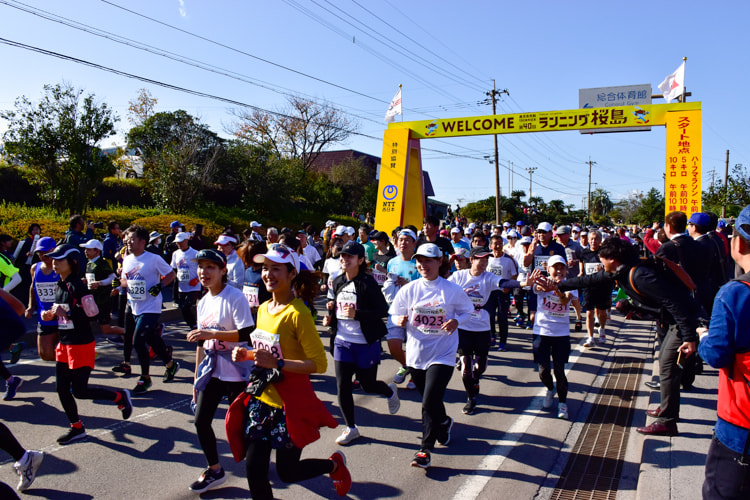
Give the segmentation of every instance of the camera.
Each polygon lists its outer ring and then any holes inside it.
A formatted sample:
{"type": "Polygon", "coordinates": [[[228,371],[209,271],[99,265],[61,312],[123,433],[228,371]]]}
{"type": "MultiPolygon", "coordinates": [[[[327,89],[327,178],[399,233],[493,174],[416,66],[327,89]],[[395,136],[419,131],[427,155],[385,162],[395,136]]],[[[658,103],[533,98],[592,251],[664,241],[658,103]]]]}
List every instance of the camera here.
{"type": "Polygon", "coordinates": [[[103,229],[105,226],[104,222],[99,222],[89,221],[89,224],[93,224],[93,227],[97,229],[103,229]]]}

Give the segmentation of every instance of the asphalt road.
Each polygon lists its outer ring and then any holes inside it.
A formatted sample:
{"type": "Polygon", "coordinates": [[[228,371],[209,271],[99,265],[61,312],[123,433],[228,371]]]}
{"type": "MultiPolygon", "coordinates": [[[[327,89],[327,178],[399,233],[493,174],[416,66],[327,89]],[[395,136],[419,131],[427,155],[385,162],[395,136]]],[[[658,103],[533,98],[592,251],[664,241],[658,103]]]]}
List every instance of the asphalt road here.
{"type": "MultiPolygon", "coordinates": [[[[574,344],[569,371],[570,387],[569,404],[571,421],[557,420],[555,412],[540,409],[544,391],[532,364],[531,332],[512,327],[508,352],[492,351],[489,367],[482,382],[477,414],[470,416],[461,414],[465,396],[458,372],[454,372],[446,395],[447,411],[456,421],[449,447],[437,446],[432,456],[432,467],[426,470],[410,467],[411,458],[420,445],[421,411],[419,394],[400,385],[401,409],[397,415],[389,415],[385,398],[355,392],[356,419],[363,437],[343,449],[333,442],[343,429],[323,429],[321,439],[305,448],[303,457],[325,458],[338,449],[344,450],[354,482],[349,497],[365,499],[403,497],[412,499],[535,498],[550,481],[550,472],[557,469],[572,436],[575,422],[585,420],[583,399],[595,388],[598,375],[611,353],[611,342],[604,347],[586,350],[574,344]]],[[[88,439],[63,447],[56,444],[56,438],[66,430],[66,420],[55,391],[54,363],[40,361],[30,348],[10,371],[26,380],[14,401],[0,401],[0,419],[8,425],[26,448],[41,449],[47,454],[37,479],[24,496],[58,499],[177,499],[198,497],[187,489],[206,465],[196,437],[190,405],[195,348],[184,340],[184,324],[170,323],[164,333],[182,367],[173,383],[162,384],[163,366],[152,366],[153,388],[143,397],[134,398],[135,413],[125,422],[113,404],[78,401],[80,414],[88,433],[88,439]]],[[[200,498],[249,498],[243,463],[234,463],[224,437],[223,416],[227,404],[221,404],[214,427],[219,440],[219,451],[229,479],[219,489],[207,491],[200,498]]],[[[120,348],[100,340],[99,355],[90,383],[107,387],[133,389],[138,377],[121,378],[110,370],[121,358],[120,348]]],[[[277,499],[336,498],[330,478],[323,477],[290,486],[281,482],[271,466],[271,480],[277,499]]],[[[327,374],[312,376],[315,390],[339,422],[343,422],[337,406],[333,363],[330,356],[327,374]]],[[[14,486],[18,479],[6,454],[0,457],[0,480],[14,486]]],[[[390,382],[398,364],[387,355],[380,366],[380,379],[390,382]]],[[[575,344],[584,338],[580,333],[572,333],[575,344]]]]}

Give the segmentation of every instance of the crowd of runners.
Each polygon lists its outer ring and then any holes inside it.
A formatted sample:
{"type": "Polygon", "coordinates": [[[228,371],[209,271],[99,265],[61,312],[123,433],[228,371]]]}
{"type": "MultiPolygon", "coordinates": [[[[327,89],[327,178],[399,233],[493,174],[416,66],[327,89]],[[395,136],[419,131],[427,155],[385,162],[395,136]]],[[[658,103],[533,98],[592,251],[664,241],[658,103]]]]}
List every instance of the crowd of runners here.
{"type": "MultiPolygon", "coordinates": [[[[655,420],[638,433],[676,436],[681,388],[690,387],[704,360],[714,362],[712,354],[699,349],[698,336],[706,337],[716,295],[736,275],[734,241],[750,241],[750,207],[742,212],[734,228],[710,213],[669,213],[664,224],[647,228],[511,223],[497,225],[424,217],[422,227],[396,227],[389,234],[366,225],[354,229],[329,221],[321,232],[304,222],[299,230],[266,228],[255,222],[241,235],[228,228],[211,245],[198,226],[188,231],[176,220],[166,235],[135,225],[123,230],[112,220],[102,242],[80,216],[71,217],[71,228],[60,242],[41,235],[38,224],[29,228],[29,236],[10,255],[0,254],[1,349],[11,353],[10,365],[22,356],[23,315],[38,318],[38,350],[41,360],[54,361],[58,396],[66,419],[58,444],[68,445],[86,437],[86,429],[78,413],[76,399],[108,401],[128,420],[138,399],[152,388],[151,363],[162,364],[162,383],[172,383],[181,367],[163,336],[160,317],[165,301],[173,300],[182,313],[187,341],[196,344],[192,403],[197,438],[208,466],[188,488],[196,494],[219,486],[227,479],[219,459],[212,423],[223,397],[232,402],[226,416],[227,437],[236,460],[244,458],[251,498],[274,498],[268,478],[271,451],[276,449],[276,469],[281,480],[289,483],[329,474],[338,495],[346,495],[352,482],[341,450],[326,458],[302,459],[302,448],[319,438],[319,428],[339,425],[316,395],[309,374],[326,372],[330,354],[335,368],[338,405],[345,425],[334,443],[345,447],[359,439],[353,390],[381,396],[390,415],[400,411],[399,390],[417,390],[422,399],[421,443],[410,462],[413,467],[430,468],[435,443],[448,446],[455,421],[444,408],[445,391],[456,369],[467,394],[463,414],[472,416],[481,402],[480,384],[493,348],[501,352],[513,348],[508,339],[509,322],[533,332],[533,359],[546,392],[543,406],[568,420],[568,384],[565,368],[571,349],[571,331],[586,331],[585,348],[613,341],[607,326],[614,300],[623,313],[656,320],[660,347],[660,378],[650,384],[661,391],[661,407],[648,412],[655,420]],[[114,390],[88,385],[95,362],[95,332],[122,346],[122,361],[111,369],[119,375],[139,377],[131,390],[114,390]],[[378,374],[379,363],[388,354],[401,365],[396,373],[378,374]],[[316,327],[317,319],[330,330],[329,354],[316,327]],[[21,300],[7,292],[22,289],[21,300]],[[134,348],[139,366],[130,365],[134,348]]],[[[0,446],[14,458],[21,492],[30,486],[45,455],[22,447],[7,427],[0,423],[0,446]]],[[[0,375],[5,381],[4,400],[13,400],[23,383],[0,359],[0,375]]],[[[747,437],[747,430],[733,434],[731,425],[745,424],[719,413],[729,424],[730,444],[747,437]]]]}

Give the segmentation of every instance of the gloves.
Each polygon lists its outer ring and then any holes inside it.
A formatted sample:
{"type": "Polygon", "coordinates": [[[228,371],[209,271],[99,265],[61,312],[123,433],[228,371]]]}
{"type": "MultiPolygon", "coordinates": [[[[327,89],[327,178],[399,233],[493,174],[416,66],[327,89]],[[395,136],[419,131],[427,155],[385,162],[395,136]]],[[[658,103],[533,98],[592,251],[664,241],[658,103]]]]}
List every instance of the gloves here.
{"type": "Polygon", "coordinates": [[[157,283],[157,284],[150,288],[148,291],[149,294],[154,297],[158,296],[161,292],[162,291],[162,287],[161,283],[157,283]]]}

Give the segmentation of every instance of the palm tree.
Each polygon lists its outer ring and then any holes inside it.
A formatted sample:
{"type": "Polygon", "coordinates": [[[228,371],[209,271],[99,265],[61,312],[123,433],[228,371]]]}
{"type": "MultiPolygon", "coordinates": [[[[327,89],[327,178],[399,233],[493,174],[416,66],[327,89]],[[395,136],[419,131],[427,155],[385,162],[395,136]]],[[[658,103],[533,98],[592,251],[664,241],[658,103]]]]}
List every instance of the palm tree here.
{"type": "Polygon", "coordinates": [[[591,192],[590,207],[591,217],[593,218],[597,216],[607,215],[609,211],[613,208],[613,204],[610,198],[610,193],[602,188],[598,188],[591,192]]]}

